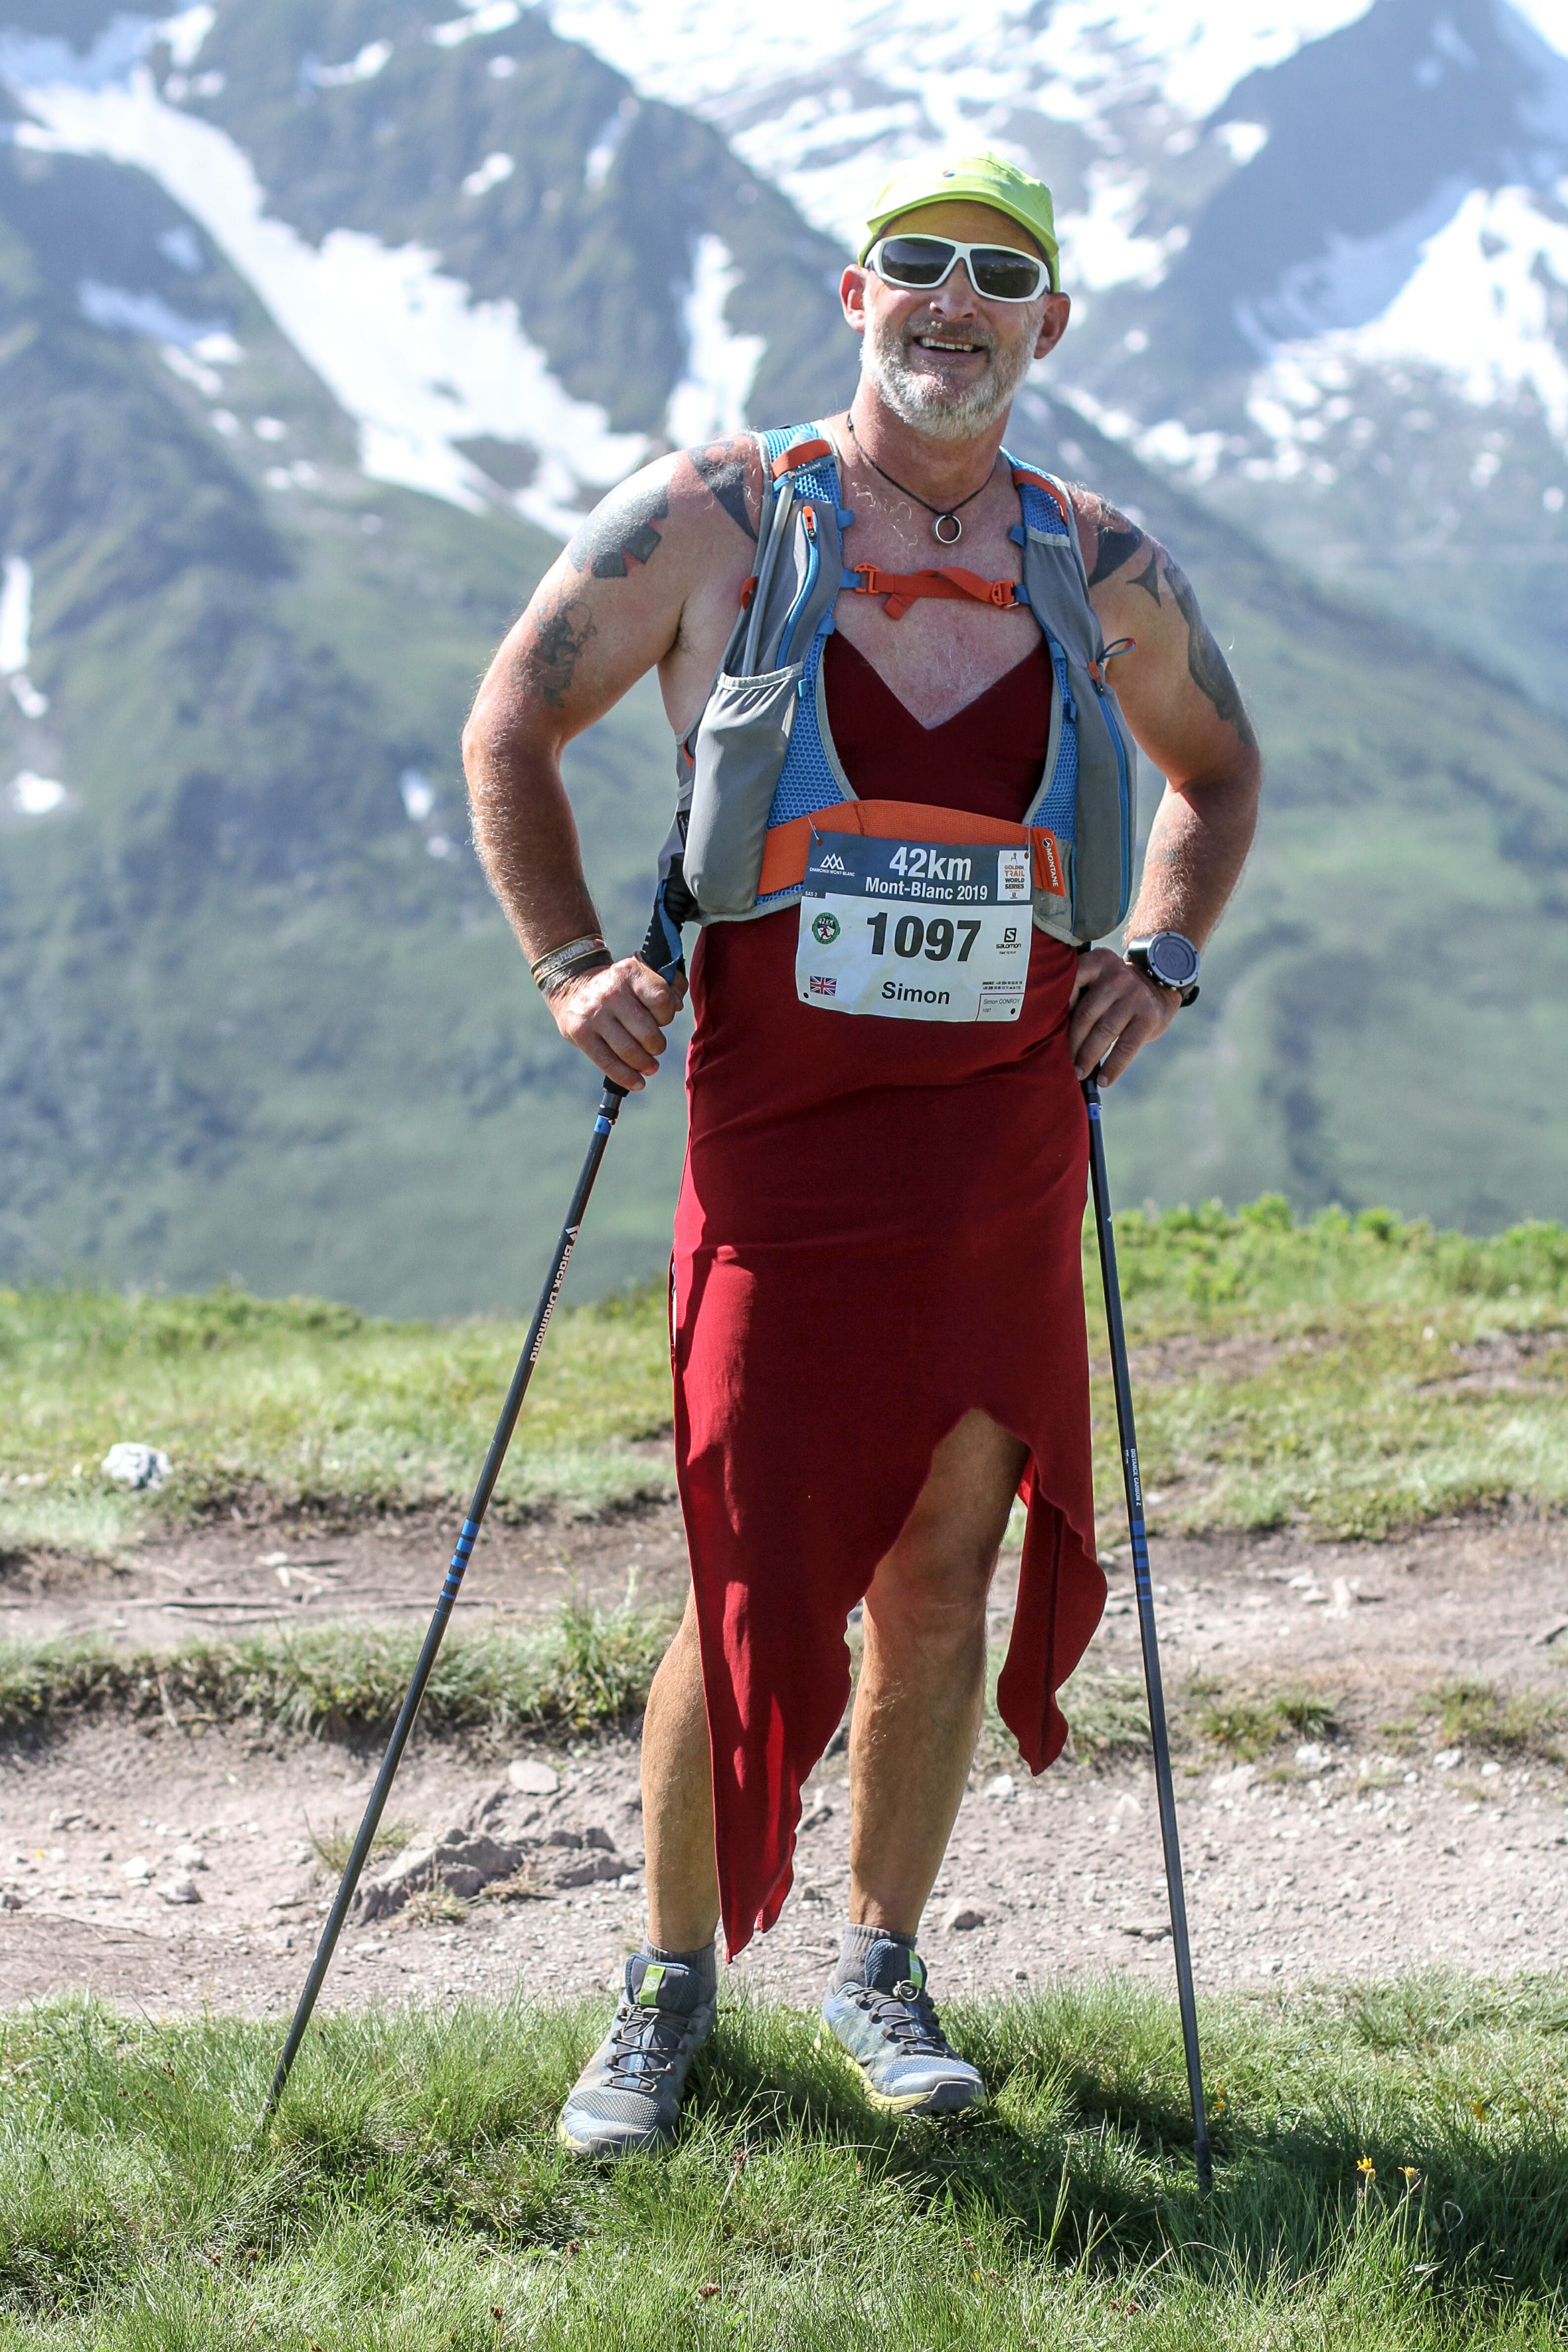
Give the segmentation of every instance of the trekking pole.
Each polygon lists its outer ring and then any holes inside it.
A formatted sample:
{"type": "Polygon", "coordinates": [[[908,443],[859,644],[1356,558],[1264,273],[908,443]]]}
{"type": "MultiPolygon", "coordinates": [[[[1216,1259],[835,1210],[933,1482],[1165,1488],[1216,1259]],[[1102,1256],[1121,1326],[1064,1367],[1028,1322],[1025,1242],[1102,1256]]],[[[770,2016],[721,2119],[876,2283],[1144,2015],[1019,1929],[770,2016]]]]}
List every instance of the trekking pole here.
{"type": "Polygon", "coordinates": [[[1097,1075],[1081,1081],[1088,1115],[1092,1192],[1109,1339],[1169,1906],[1181,2022],[1195,2133],[1195,2156],[1199,2189],[1205,2195],[1212,2189],[1212,2161],[1207,2123],[1183,1877],[1143,1508],[1143,1497],[1104,1150],[1097,1075]]]}
{"type": "Polygon", "coordinates": [[[552,1261],[413,1673],[294,2016],[260,2119],[265,2132],[278,2104],[324,1981],[375,1835],[497,1479],[580,1231],[586,1207],[626,1090],[605,1079],[591,1142],[552,1261]]]}

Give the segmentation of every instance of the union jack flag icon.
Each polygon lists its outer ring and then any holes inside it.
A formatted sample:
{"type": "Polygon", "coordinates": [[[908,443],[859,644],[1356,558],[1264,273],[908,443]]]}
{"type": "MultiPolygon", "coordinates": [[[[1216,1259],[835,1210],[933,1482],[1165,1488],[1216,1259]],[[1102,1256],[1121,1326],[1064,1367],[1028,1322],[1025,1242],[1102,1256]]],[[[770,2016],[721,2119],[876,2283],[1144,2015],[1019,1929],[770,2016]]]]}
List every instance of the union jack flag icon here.
{"type": "Polygon", "coordinates": [[[810,990],[812,994],[826,997],[832,997],[836,995],[836,976],[811,975],[810,979],[810,990]]]}

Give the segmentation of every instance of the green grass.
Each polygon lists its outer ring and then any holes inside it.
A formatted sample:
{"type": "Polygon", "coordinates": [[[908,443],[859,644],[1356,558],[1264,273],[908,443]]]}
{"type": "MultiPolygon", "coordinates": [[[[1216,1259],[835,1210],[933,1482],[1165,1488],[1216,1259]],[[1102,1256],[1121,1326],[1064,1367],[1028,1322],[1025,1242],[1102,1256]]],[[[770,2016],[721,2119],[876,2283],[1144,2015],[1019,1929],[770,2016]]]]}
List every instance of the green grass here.
{"type": "MultiPolygon", "coordinates": [[[[1131,1339],[1145,1350],[1135,1392],[1145,1474],[1155,1526],[1263,1528],[1294,1522],[1325,1534],[1375,1537],[1424,1519],[1521,1498],[1547,1507],[1568,1501],[1568,1227],[1534,1223],[1480,1240],[1372,1211],[1294,1223],[1283,1201],[1267,1197],[1232,1215],[1219,1207],[1117,1218],[1118,1253],[1131,1339]]],[[[170,1298],[45,1288],[0,1293],[0,1545],[46,1541],[108,1550],[152,1525],[243,1507],[361,1512],[462,1500],[481,1458],[527,1326],[506,1318],[397,1324],[313,1300],[267,1301],[233,1289],[170,1298]],[[156,1497],[108,1489],[97,1465],[118,1438],[143,1438],[171,1454],[175,1475],[156,1497]]],[[[497,1493],[504,1511],[553,1502],[580,1513],[671,1490],[668,1464],[636,1443],[668,1430],[672,1408],[664,1288],[659,1285],[557,1315],[497,1493]]],[[[1097,1494],[1106,1527],[1118,1517],[1119,1473],[1109,1380],[1095,1383],[1097,1494]]],[[[1085,1232],[1091,1347],[1103,1349],[1098,1273],[1085,1232]]]]}
{"type": "MultiPolygon", "coordinates": [[[[1337,1727],[1337,1707],[1333,1698],[1318,1692],[1287,1691],[1260,1698],[1217,1695],[1197,1712],[1197,1727],[1205,1738],[1244,1761],[1258,1759],[1284,1740],[1318,1741],[1333,1735],[1337,1727]]],[[[1188,1696],[1202,1697],[1201,1685],[1188,1685],[1188,1696]]]]}
{"type": "MultiPolygon", "coordinates": [[[[422,1632],[329,1626],[285,1637],[252,1636],[228,1643],[191,1644],[168,1653],[119,1651],[90,1642],[0,1644],[0,1736],[50,1727],[105,1711],[173,1717],[182,1724],[249,1721],[297,1735],[382,1733],[389,1730],[413,1673],[422,1632]]],[[[575,1731],[612,1726],[639,1711],[673,1628],[669,1620],[651,1612],[599,1612],[570,1608],[538,1631],[450,1637],[441,1650],[422,1704],[421,1721],[432,1732],[478,1732],[500,1741],[528,1727],[575,1731]]]]}
{"type": "MultiPolygon", "coordinates": [[[[1118,1260],[1132,1339],[1176,1348],[1171,1370],[1151,1362],[1135,1393],[1145,1482],[1155,1527],[1264,1528],[1295,1522],[1322,1535],[1375,1538],[1427,1519],[1521,1499],[1552,1507],[1568,1497],[1568,1227],[1534,1223],[1482,1240],[1369,1209],[1353,1219],[1333,1209],[1298,1225],[1279,1196],[1267,1196],[1233,1214],[1219,1206],[1117,1217],[1118,1260]],[[1494,1386],[1462,1384],[1523,1337],[1532,1350],[1494,1386]]],[[[1096,1383],[1097,1496],[1110,1523],[1120,1478],[1108,1379],[1096,1383]]],[[[1096,1281],[1090,1279],[1090,1330],[1101,1347],[1096,1281]]]]}
{"type": "Polygon", "coordinates": [[[1511,1760],[1562,1761],[1563,1751],[1557,1738],[1564,1720],[1564,1706],[1550,1695],[1530,1691],[1502,1691],[1490,1683],[1459,1679],[1442,1684],[1427,1696],[1423,1711],[1436,1721],[1438,1734],[1444,1745],[1461,1747],[1511,1760]]]}
{"type": "MultiPolygon", "coordinates": [[[[287,1508],[371,1510],[458,1500],[470,1491],[526,1334],[527,1323],[494,1318],[438,1325],[383,1322],[321,1301],[265,1301],[234,1290],[169,1298],[43,1289],[0,1293],[0,1543],[34,1540],[109,1549],[143,1526],[259,1501],[287,1508]],[[109,1489],[98,1468],[110,1445],[121,1437],[155,1443],[172,1458],[173,1477],[155,1496],[109,1489]]],[[[553,1501],[584,1511],[671,1488],[666,1465],[633,1452],[632,1442],[668,1429],[672,1408],[663,1292],[641,1290],[556,1316],[497,1496],[503,1511],[553,1501]]]]}
{"type": "Polygon", "coordinates": [[[1435,1976],[1350,1993],[1311,1992],[1205,2005],[1217,2191],[1196,2195],[1176,2019],[1166,2000],[1106,1982],[949,2012],[954,2039],[988,2078],[989,2112],[951,2126],[886,2126],[817,2044],[812,2018],[730,2002],[697,2069],[686,2127],[674,2151],[606,2172],[575,2163],[553,2141],[554,2114],[603,2016],[601,2006],[482,2008],[325,2019],[312,2029],[274,2134],[258,2144],[255,2120],[277,2053],[280,2027],[212,2019],[168,2027],[69,2004],[42,2006],[0,2022],[0,2345],[40,2352],[266,2346],[336,2352],[540,2346],[842,2347],[1149,2347],[1151,2352],[1435,2352],[1559,2346],[1568,2231],[1568,2148],[1561,2080],[1568,1990],[1560,1979],[1492,1986],[1435,1976]]]}

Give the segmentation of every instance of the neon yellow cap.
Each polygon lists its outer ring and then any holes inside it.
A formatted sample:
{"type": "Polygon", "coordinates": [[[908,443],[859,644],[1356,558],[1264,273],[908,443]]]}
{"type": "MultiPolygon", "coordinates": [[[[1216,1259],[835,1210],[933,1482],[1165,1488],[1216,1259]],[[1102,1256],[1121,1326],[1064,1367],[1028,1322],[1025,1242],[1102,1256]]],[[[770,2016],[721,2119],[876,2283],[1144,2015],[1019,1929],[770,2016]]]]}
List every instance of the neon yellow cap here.
{"type": "Polygon", "coordinates": [[[967,198],[988,205],[1019,222],[1040,246],[1047,259],[1053,290],[1060,288],[1058,248],[1051,189],[995,152],[988,150],[967,154],[941,154],[901,166],[883,184],[866,219],[866,234],[858,257],[862,263],[889,221],[922,205],[967,198]]]}

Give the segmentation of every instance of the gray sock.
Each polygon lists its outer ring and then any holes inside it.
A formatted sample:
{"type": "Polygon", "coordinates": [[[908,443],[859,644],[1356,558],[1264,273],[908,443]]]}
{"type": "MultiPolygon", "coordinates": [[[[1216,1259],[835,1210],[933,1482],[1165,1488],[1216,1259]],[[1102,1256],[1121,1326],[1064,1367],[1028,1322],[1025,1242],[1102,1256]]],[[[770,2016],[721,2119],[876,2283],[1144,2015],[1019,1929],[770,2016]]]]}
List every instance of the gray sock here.
{"type": "Polygon", "coordinates": [[[706,1946],[692,1950],[679,1950],[659,1947],[645,1936],[642,1948],[643,1956],[651,1960],[689,1969],[698,1979],[703,2001],[710,2002],[716,1999],[716,1940],[710,1940],[706,1946]]]}
{"type": "Polygon", "coordinates": [[[866,1960],[873,1944],[881,1941],[895,1944],[912,1952],[916,1948],[916,1936],[878,1927],[846,1925],[841,1947],[840,1956],[830,1984],[830,1991],[837,1991],[848,1984],[863,1984],[866,1960]]]}

